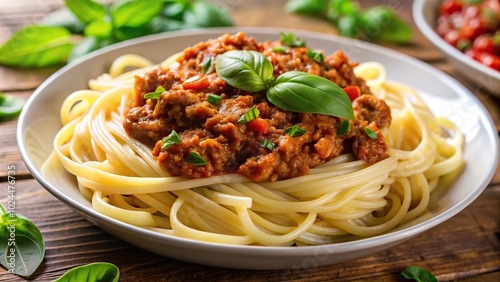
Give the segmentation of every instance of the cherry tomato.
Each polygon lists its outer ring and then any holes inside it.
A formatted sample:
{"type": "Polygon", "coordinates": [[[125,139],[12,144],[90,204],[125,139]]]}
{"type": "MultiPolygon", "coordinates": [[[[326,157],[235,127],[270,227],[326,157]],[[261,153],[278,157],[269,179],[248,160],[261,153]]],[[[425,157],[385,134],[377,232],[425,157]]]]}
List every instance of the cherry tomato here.
{"type": "Polygon", "coordinates": [[[500,56],[484,52],[479,54],[477,60],[483,64],[498,71],[500,71],[500,56]]]}
{"type": "Polygon", "coordinates": [[[440,13],[445,15],[449,15],[462,10],[463,4],[461,3],[457,0],[444,0],[442,4],[440,9],[440,13]]]}
{"type": "Polygon", "coordinates": [[[464,22],[464,24],[461,30],[460,31],[460,37],[468,39],[472,41],[477,37],[480,35],[489,31],[485,24],[484,20],[478,17],[474,17],[464,22]]]}
{"type": "Polygon", "coordinates": [[[450,30],[449,32],[444,35],[443,39],[451,45],[455,47],[457,46],[457,43],[460,38],[460,36],[459,31],[455,30],[450,30]]]}
{"type": "Polygon", "coordinates": [[[472,48],[479,51],[489,53],[495,53],[495,51],[496,47],[493,41],[493,38],[487,35],[487,34],[483,34],[479,36],[473,41],[472,48]]]}

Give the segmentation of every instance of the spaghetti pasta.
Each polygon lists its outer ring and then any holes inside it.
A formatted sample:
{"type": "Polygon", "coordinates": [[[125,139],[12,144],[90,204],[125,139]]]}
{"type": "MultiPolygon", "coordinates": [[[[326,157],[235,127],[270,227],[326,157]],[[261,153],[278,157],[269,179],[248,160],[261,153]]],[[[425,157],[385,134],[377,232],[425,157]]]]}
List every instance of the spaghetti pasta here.
{"type": "Polygon", "coordinates": [[[432,192],[439,187],[449,184],[465,165],[462,156],[464,142],[462,133],[449,121],[432,113],[415,90],[404,84],[387,81],[384,66],[376,62],[361,63],[354,70],[356,75],[364,79],[374,95],[386,102],[391,109],[392,121],[390,127],[383,132],[388,147],[389,157],[372,164],[356,159],[352,153],[343,154],[326,163],[312,168],[308,175],[272,182],[253,182],[240,174],[225,174],[191,179],[180,176],[172,176],[158,165],[150,147],[128,136],[123,127],[123,119],[134,95],[134,76],[143,74],[158,67],[167,68],[175,62],[176,54],[156,66],[141,56],[127,55],[116,59],[109,72],[89,82],[89,90],[77,91],[68,96],[61,108],[61,118],[63,125],[54,140],[54,151],[42,168],[42,172],[49,167],[51,162],[60,162],[67,171],[76,177],[81,192],[98,212],[127,223],[170,235],[211,242],[230,244],[288,246],[327,244],[345,240],[353,236],[372,236],[386,232],[425,213],[432,192]]]}

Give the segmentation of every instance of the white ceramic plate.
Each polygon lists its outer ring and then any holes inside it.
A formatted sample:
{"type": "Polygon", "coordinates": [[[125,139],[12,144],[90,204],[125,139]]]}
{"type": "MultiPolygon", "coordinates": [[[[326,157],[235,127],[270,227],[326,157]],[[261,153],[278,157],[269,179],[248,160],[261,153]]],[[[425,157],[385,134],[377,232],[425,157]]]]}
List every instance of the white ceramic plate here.
{"type": "Polygon", "coordinates": [[[440,49],[447,58],[449,62],[453,64],[457,71],[470,80],[476,83],[478,88],[483,88],[500,97],[500,72],[490,68],[480,63],[469,57],[443,40],[435,31],[435,28],[438,16],[439,7],[442,0],[414,0],[412,9],[414,21],[419,29],[436,47],[440,49]]]}
{"type": "Polygon", "coordinates": [[[329,54],[340,48],[353,60],[362,61],[377,60],[385,65],[389,79],[406,83],[417,89],[434,110],[458,123],[466,135],[467,142],[464,157],[468,163],[476,163],[481,159],[481,165],[468,165],[454,186],[438,197],[434,196],[430,207],[432,218],[420,218],[389,233],[375,237],[322,246],[292,247],[239,246],[201,242],[159,234],[121,222],[98,213],[91,208],[91,204],[79,193],[74,179],[60,167],[54,167],[50,175],[42,176],[40,167],[52,150],[53,138],[60,127],[59,108],[66,96],[72,91],[85,88],[89,80],[108,70],[110,64],[119,54],[134,53],[143,55],[155,62],[159,62],[171,54],[199,42],[214,38],[226,32],[232,33],[243,31],[259,40],[279,40],[279,32],[292,30],[264,28],[244,28],[243,27],[176,32],[147,37],[114,45],[91,54],[63,68],[44,82],[29,99],[20,117],[17,135],[21,155],[32,174],[49,192],[103,230],[136,246],[168,257],[191,262],[222,267],[252,269],[274,269],[299,268],[333,264],[369,255],[402,242],[443,222],[461,211],[477,198],[493,177],[498,158],[498,146],[497,133],[490,117],[480,102],[469,91],[447,75],[417,60],[385,48],[364,42],[318,33],[294,30],[295,34],[306,41],[311,48],[323,49],[329,54]]]}

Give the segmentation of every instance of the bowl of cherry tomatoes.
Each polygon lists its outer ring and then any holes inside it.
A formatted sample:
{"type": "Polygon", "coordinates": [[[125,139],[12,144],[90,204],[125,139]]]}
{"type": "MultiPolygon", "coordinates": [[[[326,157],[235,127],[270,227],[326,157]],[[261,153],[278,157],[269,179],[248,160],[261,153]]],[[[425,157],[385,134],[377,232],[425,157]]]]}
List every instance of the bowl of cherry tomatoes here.
{"type": "Polygon", "coordinates": [[[500,0],[414,0],[413,7],[413,17],[418,28],[432,43],[444,53],[446,57],[462,75],[473,81],[478,88],[482,88],[500,97],[500,0]]]}

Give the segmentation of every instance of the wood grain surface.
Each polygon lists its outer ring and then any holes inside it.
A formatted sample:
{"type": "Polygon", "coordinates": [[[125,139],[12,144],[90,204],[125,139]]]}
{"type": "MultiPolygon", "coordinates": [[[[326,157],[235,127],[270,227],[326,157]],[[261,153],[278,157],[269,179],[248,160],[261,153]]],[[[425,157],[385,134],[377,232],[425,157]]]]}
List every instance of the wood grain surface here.
{"type": "MultiPolygon", "coordinates": [[[[73,267],[98,261],[112,262],[119,267],[122,281],[407,281],[399,274],[406,266],[415,265],[423,267],[435,274],[439,281],[500,281],[500,173],[498,169],[485,191],[467,208],[446,222],[404,243],[368,257],[330,266],[274,271],[258,271],[217,268],[178,261],[141,250],[102,231],[48,193],[31,175],[22,161],[17,147],[16,132],[17,120],[0,123],[0,203],[7,204],[7,166],[12,165],[16,166],[16,211],[28,217],[40,228],[46,242],[46,256],[40,268],[27,280],[8,273],[4,268],[0,268],[0,281],[52,281],[73,267]]],[[[500,129],[500,100],[461,77],[442,55],[417,29],[411,17],[411,0],[370,0],[361,2],[364,7],[378,4],[395,6],[400,14],[411,24],[414,32],[413,43],[403,46],[383,45],[428,63],[454,77],[476,95],[491,115],[498,129],[500,129]]],[[[216,2],[229,8],[237,26],[266,26],[295,28],[336,34],[335,28],[322,20],[286,13],[282,7],[286,1],[252,0],[221,0],[216,2]]],[[[24,25],[37,22],[51,11],[61,5],[62,1],[0,0],[0,43],[6,40],[15,30],[24,25]]],[[[0,67],[0,91],[26,98],[57,68],[49,68],[37,70],[25,70],[0,67]]]]}

